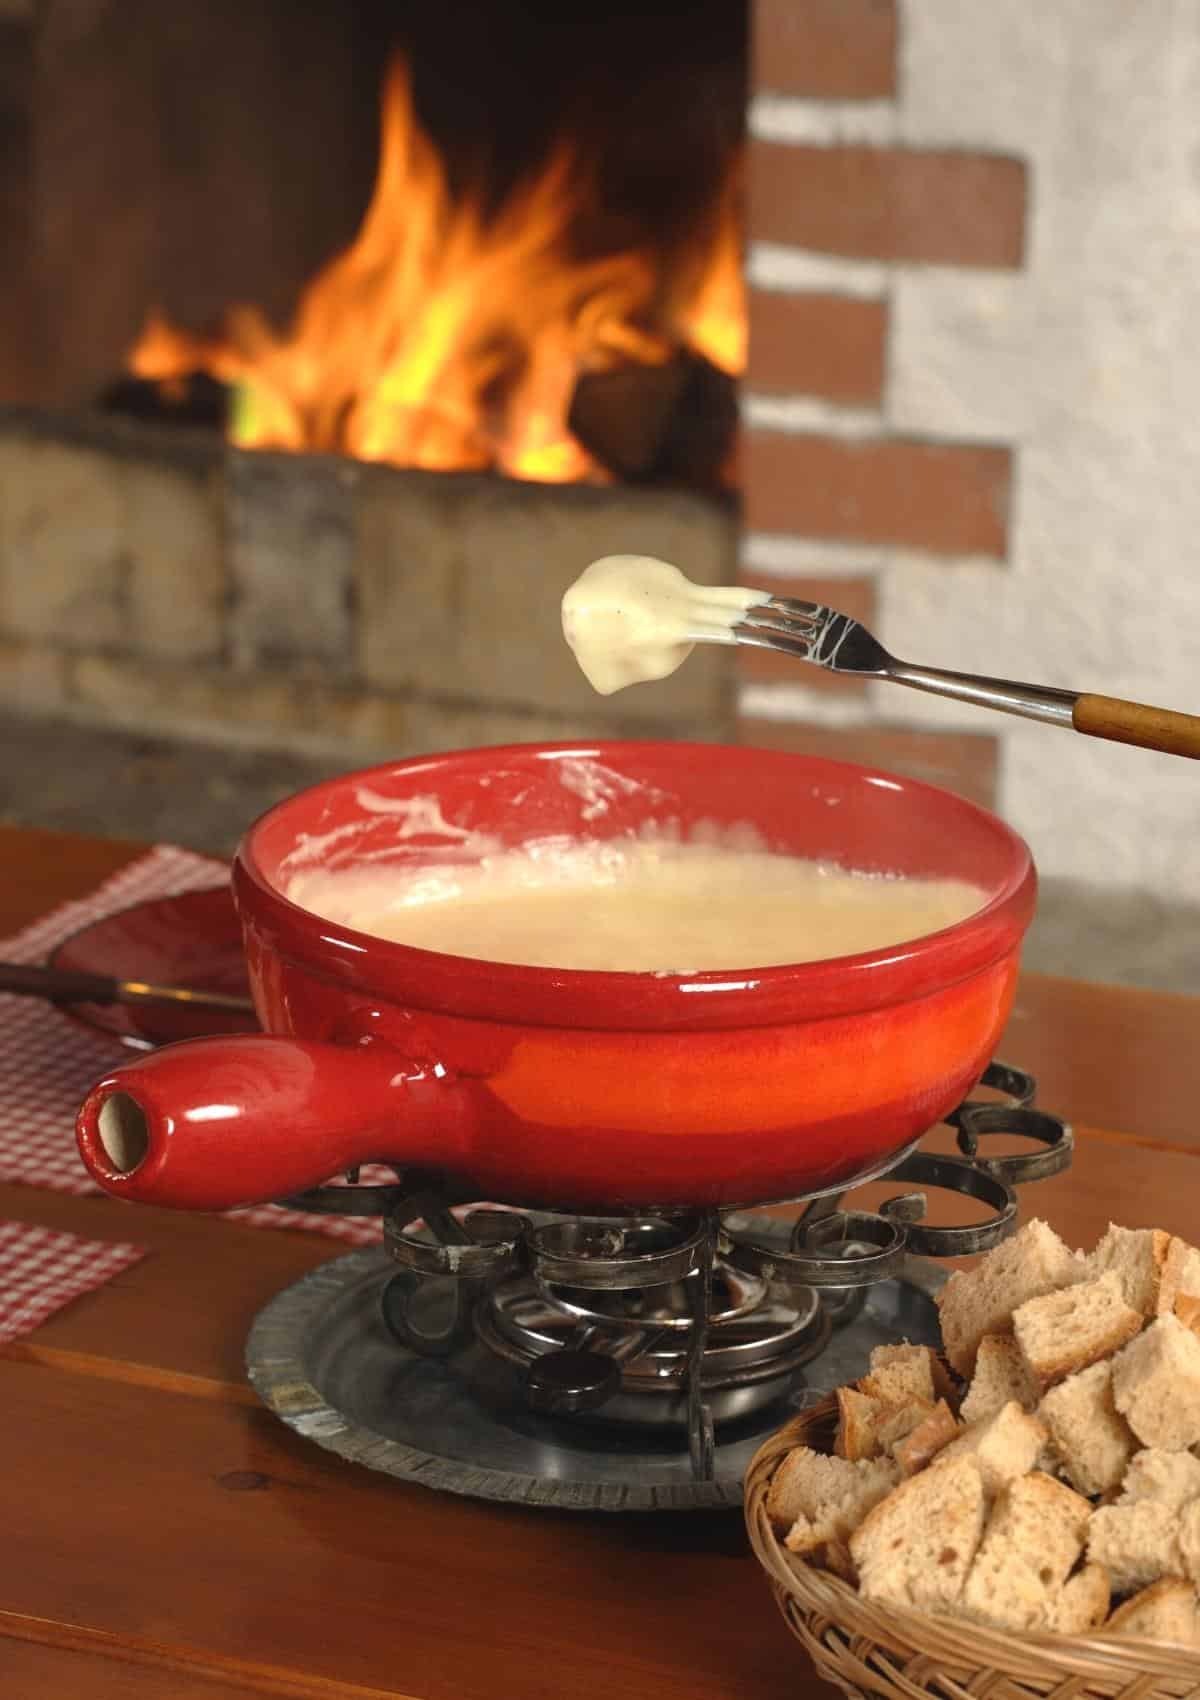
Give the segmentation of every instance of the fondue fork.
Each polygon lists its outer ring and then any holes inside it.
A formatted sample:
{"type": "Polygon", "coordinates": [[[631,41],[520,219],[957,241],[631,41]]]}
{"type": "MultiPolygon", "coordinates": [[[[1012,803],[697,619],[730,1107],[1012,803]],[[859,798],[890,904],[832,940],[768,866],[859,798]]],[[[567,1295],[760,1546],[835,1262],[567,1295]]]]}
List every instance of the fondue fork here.
{"type": "Polygon", "coordinates": [[[1200,758],[1200,717],[1112,697],[912,665],[896,659],[858,622],[831,608],[800,600],[771,597],[751,606],[731,624],[728,607],[706,609],[703,589],[697,588],[688,635],[690,641],[734,643],[775,650],[835,672],[892,681],[918,690],[1070,729],[1080,733],[1192,758],[1200,758]]]}
{"type": "Polygon", "coordinates": [[[95,1004],[166,1005],[252,1014],[255,1007],[248,997],[223,993],[157,985],[84,972],[34,965],[0,962],[0,991],[41,998],[58,1003],[88,1002],[95,1004]]]}

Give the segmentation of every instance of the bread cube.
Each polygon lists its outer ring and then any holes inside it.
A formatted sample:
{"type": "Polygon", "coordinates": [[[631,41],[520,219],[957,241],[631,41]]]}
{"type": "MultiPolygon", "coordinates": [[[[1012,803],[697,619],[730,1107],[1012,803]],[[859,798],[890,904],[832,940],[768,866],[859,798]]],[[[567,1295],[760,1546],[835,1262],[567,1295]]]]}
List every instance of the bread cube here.
{"type": "Polygon", "coordinates": [[[968,1378],[973,1371],[980,1341],[987,1335],[1011,1333],[1013,1312],[1025,1301],[1087,1279],[1086,1264],[1041,1219],[1033,1219],[1015,1235],[987,1254],[973,1270],[953,1272],[937,1299],[946,1356],[958,1373],[968,1378]]]}
{"type": "Polygon", "coordinates": [[[1046,1393],[1035,1413],[1048,1430],[1055,1459],[1073,1486],[1084,1495],[1102,1495],[1121,1485],[1138,1442],[1127,1422],[1116,1409],[1113,1397],[1111,1364],[1105,1360],[1071,1376],[1046,1393]]]}
{"type": "Polygon", "coordinates": [[[1173,1315],[1160,1316],[1116,1355],[1112,1370],[1114,1403],[1141,1442],[1146,1446],[1184,1451],[1200,1442],[1200,1338],[1173,1315]]]}
{"type": "Polygon", "coordinates": [[[1125,1302],[1118,1272],[1110,1271],[1098,1278],[1026,1301],[1013,1314],[1013,1330],[1019,1349],[1030,1372],[1043,1390],[1114,1353],[1140,1333],[1144,1322],[1143,1314],[1125,1302]]]}

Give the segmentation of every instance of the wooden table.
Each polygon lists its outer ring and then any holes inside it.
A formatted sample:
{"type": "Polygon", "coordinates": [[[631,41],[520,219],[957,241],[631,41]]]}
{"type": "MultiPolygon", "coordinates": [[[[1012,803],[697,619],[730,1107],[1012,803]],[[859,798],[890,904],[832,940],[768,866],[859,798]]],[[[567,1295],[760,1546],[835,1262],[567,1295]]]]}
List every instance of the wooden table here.
{"type": "MultiPolygon", "coordinates": [[[[153,1255],[0,1354],[0,1694],[22,1700],[243,1700],[264,1694],[342,1700],[405,1696],[420,1700],[614,1700],[778,1700],[781,1693],[827,1696],[779,1619],[734,1514],[612,1517],[526,1511],[440,1496],[344,1464],[296,1437],[256,1403],[244,1380],[240,1355],[253,1316],[268,1298],[341,1249],[325,1239],[0,1185],[0,1216],[149,1245],[153,1255]]],[[[1200,1192],[1200,1001],[1031,977],[1024,982],[1003,1054],[1040,1075],[1043,1103],[1078,1122],[1075,1171],[1038,1187],[1035,1205],[1074,1244],[1094,1240],[1110,1219],[1195,1233],[1200,1192]]],[[[137,847],[11,829],[0,833],[0,933],[11,931],[58,900],[81,894],[136,853],[137,847]]]]}

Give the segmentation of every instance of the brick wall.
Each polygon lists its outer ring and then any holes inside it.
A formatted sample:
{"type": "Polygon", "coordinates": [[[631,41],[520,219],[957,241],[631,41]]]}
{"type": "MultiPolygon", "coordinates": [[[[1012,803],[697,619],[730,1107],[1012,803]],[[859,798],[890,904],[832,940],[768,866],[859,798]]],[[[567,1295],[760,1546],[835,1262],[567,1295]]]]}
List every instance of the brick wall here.
{"type": "MultiPolygon", "coordinates": [[[[905,145],[899,63],[905,19],[901,0],[754,0],[747,260],[750,283],[750,363],[744,395],[742,572],[746,583],[842,608],[878,628],[880,579],[897,555],[953,570],[963,559],[1003,575],[1009,553],[1014,451],[1007,441],[915,433],[894,421],[889,388],[894,276],[898,266],[1015,273],[1024,261],[1029,172],[1023,159],[988,150],[905,145]]],[[[980,717],[977,730],[939,730],[911,719],[903,691],[842,681],[750,651],[742,659],[742,738],[876,763],[942,783],[988,803],[995,801],[998,746],[995,725],[980,717]]]]}

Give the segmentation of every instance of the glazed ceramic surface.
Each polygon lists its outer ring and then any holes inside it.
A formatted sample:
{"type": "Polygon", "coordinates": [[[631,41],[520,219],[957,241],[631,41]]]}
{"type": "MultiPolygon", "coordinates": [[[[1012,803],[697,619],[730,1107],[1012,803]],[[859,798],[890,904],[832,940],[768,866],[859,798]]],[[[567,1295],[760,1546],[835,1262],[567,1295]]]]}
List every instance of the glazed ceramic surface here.
{"type": "Polygon", "coordinates": [[[965,1096],[990,1058],[1012,1003],[1021,939],[1033,912],[1036,879],[1026,845],[999,820],[959,798],[907,779],[814,758],[748,749],[661,743],[478,749],[353,773],[291,797],[249,831],[235,862],[234,884],[253,994],[266,1034],[171,1046],[110,1075],[93,1090],[79,1115],[80,1150],[93,1176],[114,1193],[162,1204],[209,1209],[285,1196],[371,1158],[436,1168],[481,1197],[570,1210],[729,1205],[800,1196],[854,1179],[918,1137],[965,1096]],[[498,964],[415,949],[334,925],[290,903],[283,890],[296,870],[465,860],[548,837],[612,839],[651,826],[686,837],[752,826],[766,847],[870,872],[970,880],[982,889],[980,910],[943,932],[862,955],[791,966],[679,975],[563,971],[498,964]]]}
{"type": "MultiPolygon", "coordinates": [[[[64,941],[48,958],[50,967],[106,975],[118,974],[124,979],[246,997],[249,992],[240,924],[227,884],[170,897],[148,900],[89,923],[64,941]]],[[[254,1032],[258,1026],[252,1014],[156,1004],[68,1004],[60,1006],[69,1017],[119,1038],[130,1049],[147,1050],[172,1041],[220,1033],[254,1032]]]]}

